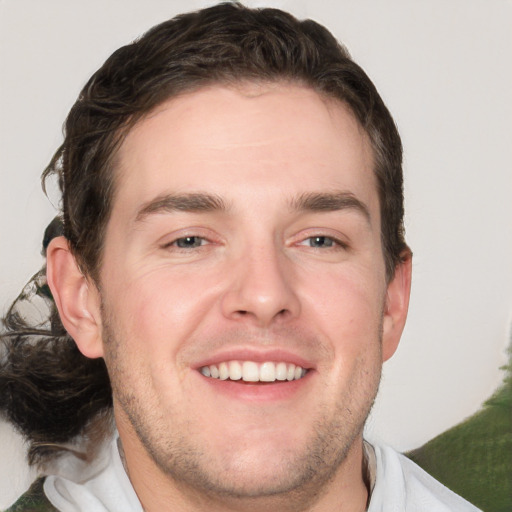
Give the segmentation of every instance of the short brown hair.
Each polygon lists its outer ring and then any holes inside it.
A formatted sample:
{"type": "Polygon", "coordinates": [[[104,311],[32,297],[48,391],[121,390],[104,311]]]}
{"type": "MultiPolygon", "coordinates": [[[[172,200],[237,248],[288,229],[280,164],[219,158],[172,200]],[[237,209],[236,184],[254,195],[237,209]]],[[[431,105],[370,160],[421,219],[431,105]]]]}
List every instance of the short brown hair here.
{"type": "MultiPolygon", "coordinates": [[[[236,84],[242,81],[289,82],[310,87],[320,93],[347,103],[372,143],[382,222],[382,247],[389,280],[406,249],[403,228],[402,151],[400,138],[392,118],[371,81],[328,30],[311,20],[299,21],[289,14],[276,9],[250,9],[235,3],[227,3],[176,17],[155,27],[136,41],[117,50],[88,81],[70,112],[65,125],[65,139],[43,174],[43,183],[52,173],[58,176],[63,198],[62,220],[52,224],[45,237],[44,248],[51,237],[62,233],[62,229],[82,270],[98,282],[103,239],[115,192],[115,155],[124,137],[141,118],[170,97],[215,83],[236,84]]],[[[103,438],[111,425],[112,394],[108,374],[103,360],[91,360],[82,355],[60,322],[43,270],[24,289],[4,318],[5,331],[0,336],[3,352],[0,358],[0,413],[12,421],[29,442],[29,463],[43,465],[81,436],[92,441],[103,438]],[[24,306],[38,298],[43,301],[48,312],[46,323],[30,323],[24,316],[24,306]]]]}
{"type": "Polygon", "coordinates": [[[53,173],[58,174],[63,198],[64,233],[78,262],[84,271],[96,279],[101,260],[103,238],[115,191],[114,167],[116,151],[128,131],[138,120],[164,101],[180,93],[214,83],[234,83],[242,81],[289,81],[309,86],[320,93],[347,103],[369,137],[373,148],[382,222],[382,245],[388,280],[393,274],[405,246],[403,225],[402,150],[400,138],[392,118],[372,82],[328,30],[311,20],[299,21],[291,15],[276,9],[251,9],[236,3],[224,3],[202,10],[178,16],[153,28],[136,41],[117,50],[89,80],[69,113],[65,126],[65,140],[43,174],[43,180],[53,173]]]}

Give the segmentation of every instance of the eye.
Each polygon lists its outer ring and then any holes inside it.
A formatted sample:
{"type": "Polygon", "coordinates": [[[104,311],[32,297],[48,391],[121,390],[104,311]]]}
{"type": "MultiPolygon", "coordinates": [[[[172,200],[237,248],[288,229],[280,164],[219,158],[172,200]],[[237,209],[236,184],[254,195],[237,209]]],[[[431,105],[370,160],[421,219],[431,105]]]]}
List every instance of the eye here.
{"type": "Polygon", "coordinates": [[[337,240],[331,237],[322,235],[312,236],[305,239],[298,244],[301,245],[305,245],[314,248],[322,249],[325,248],[332,248],[338,246],[343,246],[343,244],[337,240]]]}
{"type": "Polygon", "coordinates": [[[187,249],[200,247],[208,242],[205,238],[197,236],[187,236],[180,238],[176,239],[170,246],[174,246],[183,249],[187,249]]]}
{"type": "Polygon", "coordinates": [[[331,237],[323,236],[316,236],[312,237],[309,237],[306,241],[310,247],[321,248],[329,248],[333,247],[336,243],[331,237]]]}

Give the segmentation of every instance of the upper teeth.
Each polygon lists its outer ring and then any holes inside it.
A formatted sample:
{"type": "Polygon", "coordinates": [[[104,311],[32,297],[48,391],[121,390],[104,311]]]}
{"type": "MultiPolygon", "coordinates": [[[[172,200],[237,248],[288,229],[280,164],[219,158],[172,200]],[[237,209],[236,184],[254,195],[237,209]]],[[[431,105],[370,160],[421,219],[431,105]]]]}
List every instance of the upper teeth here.
{"type": "Polygon", "coordinates": [[[297,380],[305,376],[307,370],[301,367],[290,363],[280,362],[279,363],[271,362],[258,363],[251,361],[229,361],[214,365],[204,366],[200,368],[200,372],[205,376],[223,380],[242,380],[248,382],[260,382],[288,381],[297,380]]]}

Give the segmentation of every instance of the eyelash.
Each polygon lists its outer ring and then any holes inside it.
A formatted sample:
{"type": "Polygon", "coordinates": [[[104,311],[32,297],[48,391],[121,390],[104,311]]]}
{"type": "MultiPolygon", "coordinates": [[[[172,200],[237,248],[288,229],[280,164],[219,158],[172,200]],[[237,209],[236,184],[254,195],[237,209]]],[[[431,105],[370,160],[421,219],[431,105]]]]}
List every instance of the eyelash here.
{"type": "Polygon", "coordinates": [[[186,236],[180,237],[162,246],[162,248],[167,249],[171,247],[174,247],[180,250],[186,250],[199,248],[205,245],[208,241],[205,237],[203,237],[196,235],[190,235],[186,236]],[[193,244],[180,246],[180,242],[190,240],[194,240],[194,239],[199,241],[200,245],[193,244]]]}
{"type": "MultiPolygon", "coordinates": [[[[306,237],[295,244],[301,246],[306,246],[312,249],[319,250],[335,250],[340,249],[345,250],[349,248],[347,243],[335,237],[321,234],[317,234],[306,237]],[[312,245],[315,240],[319,242],[327,242],[331,245],[319,246],[312,245]]],[[[200,248],[211,243],[206,237],[197,235],[190,235],[177,238],[168,243],[162,245],[162,249],[168,249],[173,248],[182,251],[187,251],[200,248]]]]}
{"type": "Polygon", "coordinates": [[[321,234],[318,234],[307,237],[297,244],[300,245],[305,245],[305,242],[309,241],[309,247],[320,250],[324,249],[329,250],[344,249],[348,249],[348,245],[344,242],[335,237],[321,234]],[[320,247],[315,246],[311,244],[313,240],[318,240],[327,241],[331,242],[331,245],[320,247]]]}

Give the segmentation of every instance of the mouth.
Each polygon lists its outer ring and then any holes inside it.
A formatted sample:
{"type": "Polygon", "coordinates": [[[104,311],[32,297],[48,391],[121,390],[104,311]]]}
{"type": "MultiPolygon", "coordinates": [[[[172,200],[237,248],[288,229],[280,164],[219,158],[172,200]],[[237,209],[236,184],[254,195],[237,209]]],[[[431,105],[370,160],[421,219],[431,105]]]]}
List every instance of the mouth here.
{"type": "Polygon", "coordinates": [[[255,383],[259,382],[266,383],[290,381],[300,380],[307,375],[308,369],[291,363],[266,361],[268,362],[263,362],[232,360],[200,367],[199,370],[202,375],[208,378],[226,381],[237,381],[255,383]]]}

